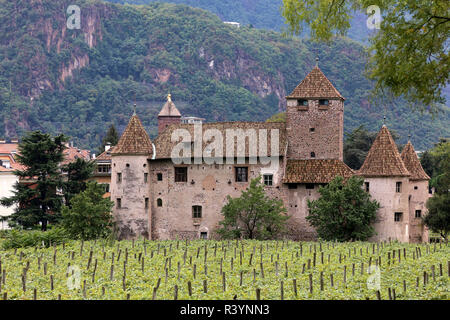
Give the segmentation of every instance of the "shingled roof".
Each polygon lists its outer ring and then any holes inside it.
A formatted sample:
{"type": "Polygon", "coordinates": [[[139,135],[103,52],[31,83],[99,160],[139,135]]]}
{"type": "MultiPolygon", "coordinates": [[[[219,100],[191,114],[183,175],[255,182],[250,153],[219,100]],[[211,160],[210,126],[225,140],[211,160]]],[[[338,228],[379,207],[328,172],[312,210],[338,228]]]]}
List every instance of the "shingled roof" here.
{"type": "MultiPolygon", "coordinates": [[[[259,140],[259,129],[267,129],[267,156],[283,156],[285,152],[287,143],[285,124],[284,122],[240,122],[228,122],[206,123],[202,124],[201,127],[204,135],[205,131],[213,129],[217,130],[222,134],[223,142],[223,157],[226,157],[226,133],[228,129],[234,130],[239,129],[246,130],[251,129],[255,129],[259,140]],[[279,133],[279,150],[275,150],[274,154],[271,151],[271,129],[277,129],[279,133]]],[[[194,139],[194,124],[171,124],[155,139],[156,153],[156,159],[170,159],[172,150],[180,142],[172,142],[171,137],[174,130],[180,129],[184,129],[188,131],[192,139],[194,139]]],[[[248,139],[246,139],[245,148],[245,156],[249,155],[248,139]]],[[[206,141],[203,138],[203,143],[202,150],[214,141],[206,141]]],[[[235,139],[234,148],[234,154],[237,155],[237,139],[235,139]]],[[[257,149],[260,144],[258,139],[257,149]]],[[[215,156],[214,151],[211,156],[215,156]]]]}
{"type": "Polygon", "coordinates": [[[172,117],[181,117],[181,114],[174,104],[171,99],[171,95],[169,94],[167,98],[167,102],[166,102],[158,115],[158,117],[165,117],[163,116],[172,117]]]}
{"type": "Polygon", "coordinates": [[[287,160],[286,171],[283,183],[329,183],[337,176],[341,176],[346,180],[355,174],[353,170],[340,160],[336,159],[312,159],[308,160],[287,160]]]}
{"type": "Polygon", "coordinates": [[[152,156],[153,150],[152,143],[138,116],[134,114],[131,118],[117,145],[111,150],[111,155],[125,154],[148,155],[152,156]]]}
{"type": "Polygon", "coordinates": [[[409,180],[428,180],[431,178],[424,172],[423,168],[411,142],[408,142],[401,153],[401,157],[404,164],[407,169],[411,175],[409,180]]]}
{"type": "Polygon", "coordinates": [[[357,174],[368,177],[406,176],[409,176],[410,174],[403,162],[396,145],[387,127],[383,125],[366,157],[364,162],[357,174]]]}
{"type": "Polygon", "coordinates": [[[342,96],[338,91],[323,73],[317,65],[303,80],[293,91],[287,98],[337,98],[345,100],[342,96]]]}
{"type": "Polygon", "coordinates": [[[109,150],[107,151],[105,151],[98,156],[96,157],[96,161],[111,161],[111,151],[109,150]]]}

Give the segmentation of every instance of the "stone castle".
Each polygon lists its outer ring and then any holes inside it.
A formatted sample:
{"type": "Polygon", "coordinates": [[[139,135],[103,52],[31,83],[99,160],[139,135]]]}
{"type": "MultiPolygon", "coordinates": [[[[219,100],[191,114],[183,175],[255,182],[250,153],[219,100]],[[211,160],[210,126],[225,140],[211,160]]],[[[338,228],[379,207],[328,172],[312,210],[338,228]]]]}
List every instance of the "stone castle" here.
{"type": "Polygon", "coordinates": [[[372,146],[362,167],[357,171],[350,169],[343,161],[343,139],[344,99],[317,65],[287,98],[286,122],[227,122],[205,123],[200,126],[182,122],[180,114],[170,96],[158,116],[158,137],[152,142],[135,112],[131,118],[117,145],[110,150],[111,168],[110,195],[114,203],[113,214],[118,226],[119,237],[123,239],[142,237],[149,239],[176,239],[215,238],[214,232],[222,218],[221,209],[226,202],[226,196],[237,197],[249,186],[250,179],[261,176],[268,194],[283,200],[289,216],[289,237],[296,240],[312,240],[317,238],[315,231],[307,222],[307,199],[319,198],[318,186],[326,184],[338,175],[347,179],[355,174],[365,178],[365,190],[381,204],[375,224],[377,234],[370,240],[377,241],[396,239],[403,242],[417,242],[428,241],[428,232],[420,219],[426,212],[425,203],[430,196],[428,186],[429,178],[424,171],[410,141],[400,154],[388,129],[383,125],[372,146]],[[226,156],[236,161],[227,162],[221,146],[211,151],[211,146],[218,136],[224,136],[233,131],[236,137],[227,140],[226,147],[234,152],[226,156]],[[199,141],[177,141],[179,131],[203,138],[199,141]],[[174,155],[174,151],[180,144],[187,153],[181,156],[174,155]],[[259,143],[254,142],[248,133],[252,131],[258,132],[259,143]],[[267,165],[267,157],[276,160],[276,165],[267,165]],[[195,150],[204,151],[199,159],[195,154],[195,150]],[[267,156],[254,159],[255,153],[267,156]],[[211,131],[216,138],[211,139],[211,131]]]}

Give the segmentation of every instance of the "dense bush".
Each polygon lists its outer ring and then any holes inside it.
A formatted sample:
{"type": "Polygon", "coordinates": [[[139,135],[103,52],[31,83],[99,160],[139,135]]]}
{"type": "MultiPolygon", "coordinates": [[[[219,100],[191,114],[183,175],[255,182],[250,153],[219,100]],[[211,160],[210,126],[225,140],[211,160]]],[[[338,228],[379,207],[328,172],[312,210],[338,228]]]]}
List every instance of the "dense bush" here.
{"type": "Polygon", "coordinates": [[[2,244],[2,248],[6,250],[14,248],[20,248],[38,246],[43,246],[48,247],[54,244],[60,244],[65,241],[68,241],[69,239],[65,230],[61,228],[56,227],[47,231],[37,231],[15,230],[9,230],[6,234],[5,240],[2,244]]]}

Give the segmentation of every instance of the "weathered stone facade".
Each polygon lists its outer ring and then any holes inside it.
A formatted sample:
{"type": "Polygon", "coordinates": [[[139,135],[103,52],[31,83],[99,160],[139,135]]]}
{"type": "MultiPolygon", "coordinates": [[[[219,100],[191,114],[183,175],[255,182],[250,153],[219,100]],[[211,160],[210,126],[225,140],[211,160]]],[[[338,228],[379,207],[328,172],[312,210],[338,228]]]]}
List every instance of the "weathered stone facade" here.
{"type": "Polygon", "coordinates": [[[298,99],[287,99],[286,118],[286,128],[289,144],[288,157],[294,159],[336,159],[343,160],[343,124],[344,104],[342,99],[329,100],[329,106],[319,106],[319,100],[308,100],[308,107],[299,106],[298,99]]]}
{"type": "Polygon", "coordinates": [[[167,101],[158,117],[159,135],[152,143],[137,116],[133,116],[118,144],[111,152],[112,160],[111,197],[115,204],[113,212],[118,224],[120,238],[136,238],[141,236],[152,239],[214,238],[216,229],[222,219],[221,210],[228,196],[238,197],[254,177],[267,175],[271,181],[265,188],[267,194],[282,200],[287,209],[289,237],[296,240],[313,240],[317,238],[315,230],[307,221],[307,201],[319,198],[318,187],[329,182],[338,175],[347,179],[356,174],[362,175],[368,184],[369,192],[381,205],[375,226],[377,233],[371,240],[377,241],[391,239],[402,241],[427,241],[427,231],[420,222],[417,211],[422,215],[426,214],[425,203],[428,197],[427,176],[420,172],[412,147],[404,155],[405,165],[387,129],[383,127],[360,171],[354,172],[343,163],[343,123],[344,99],[317,66],[294,90],[287,98],[286,123],[238,122],[206,123],[199,129],[193,125],[179,123],[180,114],[169,96],[167,101]],[[263,134],[259,133],[257,143],[242,137],[232,140],[231,148],[239,150],[239,139],[245,148],[244,164],[227,163],[224,152],[219,158],[216,152],[222,148],[214,149],[215,163],[205,160],[213,157],[211,152],[199,162],[177,164],[170,153],[178,143],[192,151],[208,149],[215,140],[208,136],[208,129],[223,135],[230,129],[245,135],[251,129],[267,132],[263,134]],[[249,150],[254,147],[258,152],[263,148],[262,140],[269,148],[267,156],[277,157],[277,166],[263,164],[260,158],[254,164],[251,160],[249,150]],[[174,132],[183,130],[190,135],[198,133],[204,138],[199,144],[173,139],[174,132]],[[237,176],[240,169],[247,173],[245,181],[240,183],[237,176]],[[278,143],[278,150],[270,149],[274,141],[278,143]],[[408,170],[421,173],[412,176],[408,170]],[[272,130],[277,131],[275,136],[270,135],[272,130]],[[397,188],[401,181],[401,189],[397,188]]]}

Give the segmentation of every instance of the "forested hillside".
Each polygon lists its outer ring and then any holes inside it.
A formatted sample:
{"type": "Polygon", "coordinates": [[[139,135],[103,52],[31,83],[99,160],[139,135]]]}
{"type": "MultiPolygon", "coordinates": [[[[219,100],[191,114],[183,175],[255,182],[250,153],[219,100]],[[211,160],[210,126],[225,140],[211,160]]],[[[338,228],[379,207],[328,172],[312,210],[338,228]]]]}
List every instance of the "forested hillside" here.
{"type": "MultiPolygon", "coordinates": [[[[215,14],[224,21],[232,21],[241,23],[243,25],[252,26],[256,28],[267,29],[277,31],[282,31],[285,27],[284,21],[280,9],[282,5],[282,0],[190,0],[106,0],[110,2],[123,4],[127,3],[132,4],[148,4],[156,2],[165,2],[177,4],[185,4],[190,6],[207,10],[215,14]]],[[[366,22],[367,16],[359,12],[355,12],[348,35],[351,39],[363,42],[367,42],[370,31],[366,26],[366,22]]],[[[305,36],[309,31],[305,27],[305,36]]]]}
{"type": "MultiPolygon", "coordinates": [[[[137,101],[137,112],[153,138],[156,133],[156,117],[169,91],[183,115],[204,117],[209,121],[240,120],[263,120],[284,109],[284,98],[306,75],[314,65],[316,56],[320,57],[320,67],[346,99],[345,122],[346,132],[364,123],[369,130],[377,130],[382,123],[384,107],[369,104],[368,98],[371,85],[364,76],[364,48],[356,42],[342,39],[328,45],[313,43],[305,40],[282,38],[279,33],[247,27],[238,29],[224,24],[216,15],[203,10],[181,5],[154,3],[147,6],[120,5],[92,0],[32,1],[0,0],[0,112],[0,137],[10,138],[20,136],[25,130],[40,129],[53,133],[62,132],[73,137],[76,144],[93,149],[97,147],[110,124],[114,123],[122,131],[132,112],[133,99],[137,101]],[[81,6],[81,30],[71,30],[66,27],[66,9],[71,3],[81,6]]],[[[411,133],[417,150],[428,147],[441,136],[450,136],[448,125],[450,118],[448,109],[433,121],[427,116],[412,113],[405,104],[387,105],[387,125],[402,135],[401,143],[411,133]]]]}

